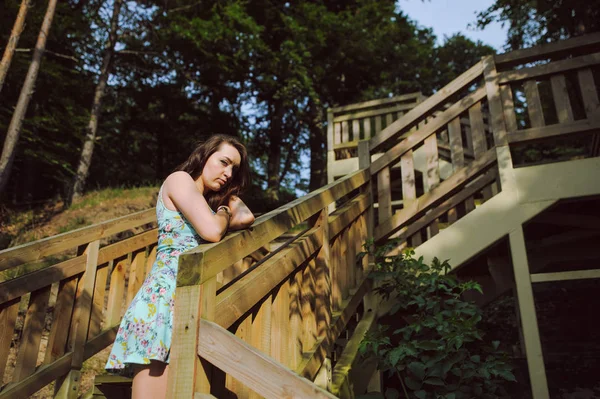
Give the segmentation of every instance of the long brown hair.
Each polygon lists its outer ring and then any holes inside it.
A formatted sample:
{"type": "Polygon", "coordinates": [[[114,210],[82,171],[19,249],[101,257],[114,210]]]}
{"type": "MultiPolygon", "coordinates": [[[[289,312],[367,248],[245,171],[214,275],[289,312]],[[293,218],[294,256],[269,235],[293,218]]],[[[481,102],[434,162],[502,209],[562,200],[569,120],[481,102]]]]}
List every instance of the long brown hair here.
{"type": "Polygon", "coordinates": [[[229,199],[231,195],[240,195],[247,187],[250,181],[250,174],[248,158],[246,148],[239,140],[234,137],[222,134],[215,134],[205,141],[198,143],[196,147],[186,161],[177,167],[175,171],[186,171],[195,181],[199,178],[209,157],[218,150],[224,142],[232,146],[239,152],[241,159],[239,167],[233,171],[232,176],[222,188],[219,192],[211,191],[206,194],[206,199],[210,207],[214,210],[219,206],[225,204],[229,199]]]}

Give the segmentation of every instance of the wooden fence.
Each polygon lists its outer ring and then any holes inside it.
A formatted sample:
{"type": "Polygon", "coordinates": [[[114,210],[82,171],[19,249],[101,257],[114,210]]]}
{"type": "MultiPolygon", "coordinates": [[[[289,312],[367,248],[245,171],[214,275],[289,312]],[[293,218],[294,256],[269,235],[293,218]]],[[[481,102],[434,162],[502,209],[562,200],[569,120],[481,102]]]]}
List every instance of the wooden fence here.
{"type": "MultiPolygon", "coordinates": [[[[225,398],[230,392],[240,397],[314,397],[349,396],[348,370],[355,358],[356,343],[375,321],[367,277],[370,265],[356,257],[367,236],[381,242],[399,236],[403,245],[417,246],[513,184],[513,156],[522,144],[540,145],[560,137],[583,137],[587,153],[578,156],[598,156],[599,107],[598,78],[600,35],[589,36],[483,59],[443,89],[384,127],[379,134],[357,144],[359,170],[259,218],[250,229],[229,235],[219,243],[202,245],[180,257],[168,397],[193,397],[196,392],[225,398]],[[422,184],[415,178],[414,155],[420,148],[425,153],[426,167],[422,184]],[[440,174],[440,153],[448,152],[452,173],[440,174]],[[271,251],[271,241],[296,232],[285,244],[271,251]],[[335,202],[336,211],[328,211],[335,202]]],[[[82,362],[111,343],[122,313],[143,279],[155,256],[156,232],[147,225],[155,221],[152,210],[0,252],[0,272],[72,249],[74,256],[23,276],[0,282],[0,371],[4,378],[0,398],[28,396],[56,379],[58,397],[76,396],[82,362]],[[106,246],[101,240],[138,226],[148,227],[143,232],[106,246]],[[38,356],[45,325],[49,325],[46,351],[38,356]],[[20,330],[21,342],[18,348],[10,346],[15,332],[20,330]],[[19,306],[27,309],[20,322],[19,306]],[[55,309],[50,317],[46,313],[49,304],[55,309]]],[[[348,140],[368,137],[364,130],[371,122],[348,130],[348,140]]],[[[541,383],[537,377],[531,379],[537,388],[541,383]]]]}

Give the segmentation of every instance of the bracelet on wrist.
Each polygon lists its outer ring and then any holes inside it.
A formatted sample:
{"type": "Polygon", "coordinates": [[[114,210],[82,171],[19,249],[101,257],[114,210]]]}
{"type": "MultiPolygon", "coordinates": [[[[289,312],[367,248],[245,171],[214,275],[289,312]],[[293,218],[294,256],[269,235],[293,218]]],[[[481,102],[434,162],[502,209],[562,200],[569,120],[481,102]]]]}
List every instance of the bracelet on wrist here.
{"type": "Polygon", "coordinates": [[[231,219],[231,211],[229,207],[225,205],[222,205],[217,208],[217,212],[221,211],[221,210],[225,212],[229,219],[230,217],[231,219]]]}

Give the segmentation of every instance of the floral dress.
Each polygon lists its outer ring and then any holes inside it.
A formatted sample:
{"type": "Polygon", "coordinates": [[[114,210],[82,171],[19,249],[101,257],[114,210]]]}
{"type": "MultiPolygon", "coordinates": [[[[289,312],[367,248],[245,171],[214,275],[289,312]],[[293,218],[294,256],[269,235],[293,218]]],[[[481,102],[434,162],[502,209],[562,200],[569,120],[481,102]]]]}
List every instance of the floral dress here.
{"type": "Polygon", "coordinates": [[[158,242],[156,259],[151,270],[140,289],[132,301],[121,322],[112,350],[105,367],[109,369],[122,369],[129,364],[149,364],[151,359],[169,363],[169,351],[172,337],[173,315],[178,264],[178,258],[180,254],[204,242],[180,212],[171,210],[164,205],[161,188],[159,193],[156,207],[158,226],[158,242]]]}

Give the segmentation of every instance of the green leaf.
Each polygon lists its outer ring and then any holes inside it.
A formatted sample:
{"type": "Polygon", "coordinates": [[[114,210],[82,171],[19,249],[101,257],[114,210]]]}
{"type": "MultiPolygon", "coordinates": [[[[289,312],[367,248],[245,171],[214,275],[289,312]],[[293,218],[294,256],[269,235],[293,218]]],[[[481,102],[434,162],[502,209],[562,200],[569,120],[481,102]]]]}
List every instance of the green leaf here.
{"type": "Polygon", "coordinates": [[[400,395],[399,391],[393,388],[388,388],[387,390],[386,388],[385,397],[387,399],[397,399],[401,396],[400,395]]]}
{"type": "Polygon", "coordinates": [[[439,378],[428,378],[423,382],[426,384],[438,386],[445,386],[445,385],[444,381],[439,378]]]}
{"type": "Polygon", "coordinates": [[[421,380],[423,380],[425,376],[425,366],[423,363],[419,362],[412,362],[408,364],[408,368],[415,376],[421,380]]]}
{"type": "Polygon", "coordinates": [[[418,399],[426,399],[427,395],[426,391],[421,390],[413,392],[418,399]]]}
{"type": "Polygon", "coordinates": [[[513,373],[509,371],[505,370],[503,370],[499,372],[498,375],[505,379],[505,380],[515,382],[517,381],[513,373]]]}
{"type": "Polygon", "coordinates": [[[494,350],[498,350],[500,343],[500,341],[499,341],[495,340],[497,341],[492,341],[492,346],[494,350]]]}
{"type": "Polygon", "coordinates": [[[421,389],[422,384],[420,381],[416,381],[416,380],[410,377],[406,377],[404,380],[405,384],[412,390],[415,391],[421,389]]]}

